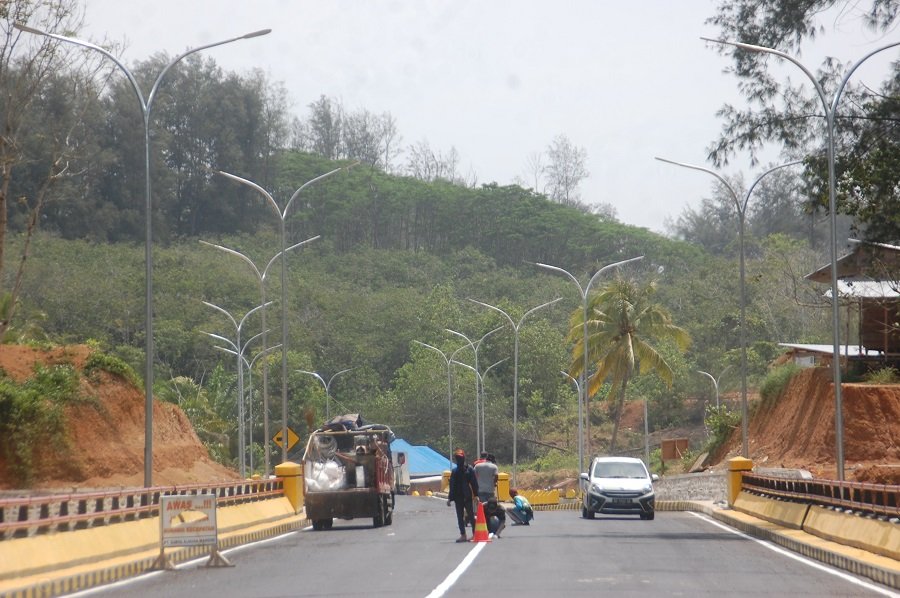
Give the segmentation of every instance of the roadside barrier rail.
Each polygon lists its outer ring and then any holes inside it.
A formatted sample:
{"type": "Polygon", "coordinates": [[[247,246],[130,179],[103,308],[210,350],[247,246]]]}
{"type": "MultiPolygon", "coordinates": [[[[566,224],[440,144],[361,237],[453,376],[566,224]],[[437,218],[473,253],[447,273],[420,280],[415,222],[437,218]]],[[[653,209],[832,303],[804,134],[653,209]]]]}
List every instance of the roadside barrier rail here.
{"type": "Polygon", "coordinates": [[[246,480],[205,484],[194,484],[145,488],[138,488],[5,499],[0,500],[0,540],[54,532],[81,529],[158,516],[161,495],[183,495],[216,494],[218,507],[279,497],[283,495],[284,487],[282,478],[272,478],[265,480],[246,480]]]}
{"type": "Polygon", "coordinates": [[[894,518],[900,517],[900,486],[894,485],[812,479],[793,479],[744,473],[741,484],[743,490],[763,496],[845,509],[894,518]]]}

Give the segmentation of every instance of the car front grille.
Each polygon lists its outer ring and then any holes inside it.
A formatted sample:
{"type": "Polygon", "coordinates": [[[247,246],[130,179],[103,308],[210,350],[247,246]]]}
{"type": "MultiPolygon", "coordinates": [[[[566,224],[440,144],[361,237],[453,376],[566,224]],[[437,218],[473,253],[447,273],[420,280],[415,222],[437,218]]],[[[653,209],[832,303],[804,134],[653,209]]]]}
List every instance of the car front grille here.
{"type": "Polygon", "coordinates": [[[609,498],[621,498],[636,499],[640,497],[644,494],[643,492],[629,491],[618,491],[604,490],[601,494],[609,498]]]}

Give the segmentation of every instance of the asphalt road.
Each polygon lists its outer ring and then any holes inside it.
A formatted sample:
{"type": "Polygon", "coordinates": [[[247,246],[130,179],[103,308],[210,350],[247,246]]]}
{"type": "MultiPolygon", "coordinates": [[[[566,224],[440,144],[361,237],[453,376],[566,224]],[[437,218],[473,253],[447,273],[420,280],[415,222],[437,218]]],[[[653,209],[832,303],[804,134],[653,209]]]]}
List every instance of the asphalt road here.
{"type": "Polygon", "coordinates": [[[369,521],[336,521],[333,530],[316,532],[309,529],[227,552],[232,568],[205,568],[202,561],[185,564],[178,571],[153,573],[78,596],[186,597],[377,596],[405,597],[446,596],[497,596],[536,597],[582,595],[638,596],[897,596],[889,590],[739,534],[699,514],[661,511],[653,522],[630,517],[599,517],[594,520],[580,519],[580,511],[539,511],[531,526],[508,526],[502,537],[490,543],[456,544],[455,511],[437,498],[401,496],[392,526],[374,529],[369,521]]]}

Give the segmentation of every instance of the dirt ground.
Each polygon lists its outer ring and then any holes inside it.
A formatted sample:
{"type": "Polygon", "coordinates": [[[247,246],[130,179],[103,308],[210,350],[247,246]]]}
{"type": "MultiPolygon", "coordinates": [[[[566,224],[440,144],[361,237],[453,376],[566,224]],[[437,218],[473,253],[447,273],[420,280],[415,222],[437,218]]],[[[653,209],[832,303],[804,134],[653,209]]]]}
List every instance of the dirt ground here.
{"type": "MultiPolygon", "coordinates": [[[[130,487],[142,486],[144,482],[144,392],[116,376],[101,371],[98,384],[82,376],[80,389],[84,395],[97,398],[96,404],[85,402],[67,408],[66,450],[59,451],[49,439],[34,459],[38,466],[32,488],[60,490],[130,487]]],[[[174,405],[154,400],[153,411],[153,486],[162,486],[238,479],[237,473],[211,460],[182,410],[174,405]]],[[[55,348],[47,351],[26,346],[0,345],[0,367],[6,375],[17,381],[23,381],[32,375],[35,362],[47,364],[69,363],[81,371],[90,352],[88,347],[80,345],[55,348]]],[[[0,450],[0,490],[14,489],[16,484],[8,469],[5,455],[0,450]]]]}
{"type": "MultiPolygon", "coordinates": [[[[39,451],[33,489],[60,490],[130,487],[143,485],[144,413],[144,392],[115,376],[101,372],[99,384],[82,377],[82,393],[97,398],[99,407],[87,402],[67,408],[67,451],[55,450],[51,441],[39,451]]],[[[834,407],[831,373],[826,369],[805,369],[793,378],[780,399],[769,407],[760,407],[751,419],[749,430],[750,457],[759,467],[804,468],[817,477],[836,479],[834,407]]],[[[900,485],[900,385],[843,385],[845,478],[851,480],[900,485]]],[[[238,473],[211,460],[183,412],[175,405],[154,401],[153,485],[174,485],[237,479],[238,473]]],[[[0,345],[0,368],[14,380],[23,381],[32,375],[35,361],[47,364],[70,363],[81,370],[91,349],[80,345],[45,350],[13,345],[0,345]]],[[[522,488],[574,487],[577,471],[547,472],[518,471],[518,483],[522,488]]],[[[724,468],[726,460],[741,453],[741,434],[738,426],[722,454],[713,456],[712,468],[724,468]]],[[[622,421],[622,429],[643,429],[642,405],[638,402],[627,405],[622,421]]],[[[4,456],[0,451],[0,490],[10,490],[15,486],[4,456]]],[[[697,430],[680,429],[658,432],[657,438],[688,437],[697,430]]],[[[701,444],[692,439],[691,449],[698,450],[701,444]]]]}
{"type": "MultiPolygon", "coordinates": [[[[770,407],[761,406],[750,420],[748,439],[749,456],[759,467],[781,467],[806,469],[816,477],[836,479],[836,448],[835,403],[831,370],[824,368],[804,369],[794,376],[778,401],[770,407]]],[[[842,384],[842,400],[845,479],[875,483],[900,484],[900,385],[842,384]]],[[[736,429],[726,450],[718,459],[719,464],[741,453],[741,431],[736,429]]]]}

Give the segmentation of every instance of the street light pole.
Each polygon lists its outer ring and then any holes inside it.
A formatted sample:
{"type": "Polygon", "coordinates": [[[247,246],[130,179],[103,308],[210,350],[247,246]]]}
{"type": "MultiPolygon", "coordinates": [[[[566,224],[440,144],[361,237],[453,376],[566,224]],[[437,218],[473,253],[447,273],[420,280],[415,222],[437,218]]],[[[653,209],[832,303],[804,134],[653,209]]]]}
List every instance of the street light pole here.
{"type": "Polygon", "coordinates": [[[547,307],[561,300],[561,297],[540,305],[529,310],[521,317],[518,323],[514,322],[508,313],[498,307],[469,298],[468,300],[481,306],[486,307],[501,314],[506,317],[514,332],[514,392],[513,415],[513,475],[512,480],[513,486],[517,486],[517,435],[518,413],[518,362],[519,332],[520,328],[527,316],[542,308],[547,307]]]}
{"type": "Polygon", "coordinates": [[[145,326],[146,330],[145,353],[145,436],[144,459],[144,487],[152,487],[152,440],[153,422],[152,403],[154,347],[153,340],[152,228],[152,211],[150,165],[150,114],[156,94],[163,79],[171,67],[189,55],[206,49],[240,40],[261,36],[270,33],[271,29],[260,30],[236,37],[208,44],[191,49],[179,55],[167,64],[158,75],[153,84],[149,94],[145,100],[137,81],[129,69],[109,51],[90,42],[47,32],[19,23],[13,25],[22,31],[55,39],[97,51],[109,59],[124,73],[138,100],[142,114],[145,156],[145,288],[145,326]]]}
{"type": "MultiPolygon", "coordinates": [[[[253,472],[253,399],[252,368],[258,359],[266,356],[273,351],[280,348],[280,343],[266,348],[265,344],[265,340],[268,330],[264,330],[262,333],[250,339],[247,344],[249,344],[259,336],[262,336],[264,349],[255,355],[249,362],[244,358],[245,365],[247,366],[248,378],[247,384],[249,395],[249,411],[248,415],[249,433],[248,435],[250,443],[249,457],[250,471],[253,472]]],[[[268,420],[268,413],[264,413],[264,436],[265,456],[265,476],[268,477],[269,473],[269,455],[268,420]]],[[[267,364],[264,360],[264,379],[266,376],[267,368],[267,364]]]]}
{"type": "Polygon", "coordinates": [[[708,372],[700,370],[697,370],[697,372],[708,377],[712,382],[714,386],[715,395],[715,399],[716,409],[718,410],[720,406],[719,399],[719,391],[718,380],[714,377],[708,372]]]}
{"type": "MultiPolygon", "coordinates": [[[[480,455],[484,443],[483,430],[483,416],[479,419],[479,406],[481,394],[479,377],[476,375],[475,409],[476,433],[476,454],[480,455]],[[478,433],[481,428],[481,434],[478,433]]],[[[473,350],[474,356],[474,366],[476,373],[478,370],[478,351],[483,341],[490,335],[502,329],[502,326],[490,331],[480,338],[477,342],[473,343],[465,334],[445,327],[445,331],[462,338],[467,342],[469,347],[473,350]]],[[[483,404],[481,408],[483,413],[483,404]]]]}
{"type": "Polygon", "coordinates": [[[302,370],[300,369],[294,370],[297,372],[310,375],[316,378],[323,386],[326,393],[326,422],[330,421],[330,387],[335,378],[344,373],[351,371],[356,368],[349,368],[339,371],[332,376],[327,383],[321,375],[316,372],[302,370]]]}
{"type": "Polygon", "coordinates": [[[589,364],[588,353],[588,300],[590,289],[594,282],[607,271],[635,261],[642,260],[644,255],[613,263],[599,269],[583,288],[577,278],[568,271],[556,266],[540,263],[534,263],[538,267],[565,275],[577,286],[581,297],[583,312],[583,370],[580,379],[580,384],[575,387],[579,389],[578,406],[578,447],[579,473],[584,471],[585,434],[584,430],[585,414],[587,412],[587,452],[590,453],[590,423],[587,390],[588,368],[589,364]]]}
{"type": "Polygon", "coordinates": [[[746,51],[772,54],[795,64],[811,81],[825,111],[827,134],[827,151],[829,190],[829,203],[831,236],[831,272],[833,347],[832,363],[835,399],[835,415],[837,476],[839,481],[844,481],[844,456],[842,398],[840,363],[840,330],[837,273],[837,228],[836,205],[835,148],[835,115],[840,98],[851,76],[863,62],[883,51],[900,45],[900,41],[885,45],[870,52],[853,64],[843,76],[829,104],[824,90],[815,75],[797,59],[783,52],[771,48],[727,40],[718,40],[702,37],[706,41],[733,46],[746,51]]]}
{"type": "MultiPolygon", "coordinates": [[[[480,384],[483,389],[483,384],[484,378],[492,368],[508,360],[508,358],[504,358],[486,368],[484,374],[480,374],[477,369],[464,363],[455,360],[451,360],[451,364],[458,365],[474,372],[476,379],[476,385],[480,384]]],[[[487,448],[486,442],[482,442],[481,446],[475,450],[480,455],[483,449],[486,452],[487,448]]]]}
{"type": "Polygon", "coordinates": [[[747,359],[746,336],[746,294],[745,271],[745,227],[747,206],[752,193],[758,183],[767,175],[778,170],[801,163],[803,160],[795,160],[770,168],[758,176],[752,183],[742,198],[724,177],[712,170],[699,166],[677,162],[656,156],[659,161],[690,169],[701,171],[713,176],[727,189],[733,200],[738,213],[739,221],[739,272],[740,294],[740,324],[739,340],[741,347],[741,377],[742,399],[741,403],[742,421],[742,454],[743,458],[749,458],[749,416],[747,392],[747,359]]]}
{"type": "Polygon", "coordinates": [[[463,346],[455,350],[449,357],[442,351],[436,347],[426,343],[416,340],[412,341],[441,355],[445,362],[447,371],[447,391],[448,413],[448,428],[449,448],[448,457],[452,459],[453,452],[452,429],[452,400],[451,387],[452,383],[451,372],[451,362],[458,352],[467,346],[463,346]]]}
{"type": "MultiPolygon", "coordinates": [[[[268,278],[269,270],[277,259],[282,256],[281,251],[270,259],[262,272],[250,258],[244,254],[228,247],[200,240],[200,243],[214,248],[239,258],[249,265],[258,280],[262,304],[266,304],[266,297],[265,282],[268,278]]],[[[269,418],[268,371],[268,361],[263,361],[263,399],[265,450],[265,475],[268,476],[270,471],[270,441],[269,418]]],[[[261,324],[264,334],[262,341],[264,347],[268,345],[266,335],[268,331],[266,321],[267,310],[263,309],[261,313],[261,324]]],[[[291,251],[319,237],[315,237],[289,246],[285,251],[291,251]]],[[[280,342],[277,346],[281,346],[280,342]]]]}
{"type": "MultiPolygon", "coordinates": [[[[335,169],[308,181],[299,187],[290,197],[283,210],[278,205],[272,195],[256,183],[241,177],[221,171],[216,171],[221,175],[234,181],[249,187],[262,195],[279,218],[280,222],[280,236],[281,250],[279,255],[286,256],[286,219],[291,206],[294,201],[305,188],[359,163],[356,162],[347,166],[335,169]]],[[[281,259],[281,307],[282,331],[282,439],[288,439],[287,393],[287,355],[288,351],[287,332],[286,281],[286,259],[281,259]]],[[[287,462],[287,442],[282,442],[282,460],[287,462]]],[[[312,241],[319,238],[318,235],[304,242],[312,241]]]]}
{"type": "Polygon", "coordinates": [[[487,450],[486,433],[486,394],[484,386],[484,381],[491,369],[509,360],[507,358],[503,358],[486,368],[480,377],[482,391],[482,395],[481,399],[482,403],[482,409],[481,413],[482,417],[482,444],[483,450],[487,450]]]}
{"type": "Polygon", "coordinates": [[[243,427],[244,423],[243,406],[243,365],[241,361],[243,350],[241,343],[241,330],[248,317],[257,311],[266,307],[271,302],[259,305],[251,309],[243,316],[239,322],[228,311],[217,305],[206,301],[202,301],[203,304],[223,314],[231,321],[235,328],[236,332],[236,341],[234,344],[238,357],[237,363],[238,375],[238,396],[239,430],[240,472],[241,478],[246,477],[245,459],[244,450],[244,438],[243,427]]]}
{"type": "MultiPolygon", "coordinates": [[[[574,384],[576,388],[578,404],[578,411],[579,423],[577,440],[578,444],[579,474],[583,469],[583,448],[581,444],[582,438],[581,418],[582,416],[581,402],[582,398],[582,390],[581,383],[567,372],[561,369],[560,373],[574,384]]],[[[583,380],[585,378],[579,377],[583,380]]]]}
{"type": "MultiPolygon", "coordinates": [[[[253,403],[252,367],[260,357],[264,357],[276,349],[280,348],[280,344],[275,345],[264,349],[258,353],[249,361],[243,353],[257,339],[265,336],[266,330],[250,338],[244,345],[239,352],[235,350],[219,346],[214,346],[215,349],[234,355],[240,358],[247,370],[248,376],[246,389],[249,393],[247,421],[249,425],[249,431],[247,434],[249,441],[250,449],[246,451],[249,455],[249,462],[250,472],[253,472],[253,411],[252,407],[253,403]]],[[[237,347],[228,339],[219,335],[206,332],[208,336],[221,340],[236,349],[237,347]]]]}

